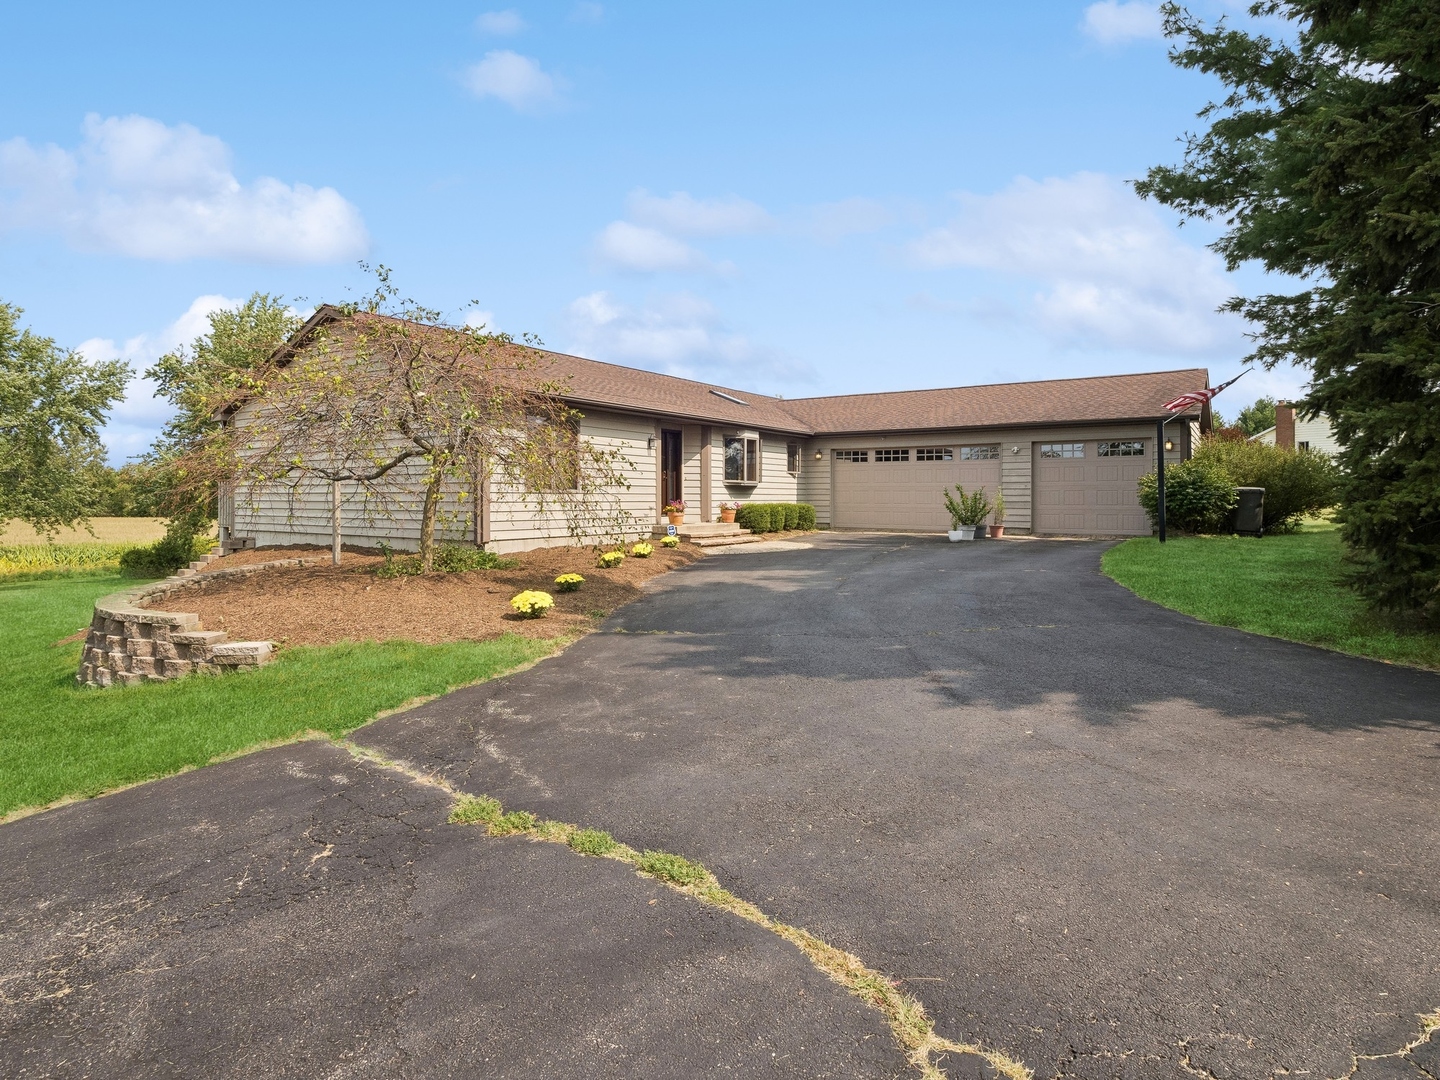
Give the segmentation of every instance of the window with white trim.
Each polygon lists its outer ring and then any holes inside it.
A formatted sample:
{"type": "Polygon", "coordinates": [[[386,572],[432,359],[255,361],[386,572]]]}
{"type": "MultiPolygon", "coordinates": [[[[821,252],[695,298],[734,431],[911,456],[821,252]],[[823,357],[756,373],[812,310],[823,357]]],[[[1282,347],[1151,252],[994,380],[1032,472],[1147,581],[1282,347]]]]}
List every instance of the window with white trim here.
{"type": "Polygon", "coordinates": [[[862,463],[867,463],[869,459],[867,450],[835,450],[835,460],[862,463]]]}
{"type": "Polygon", "coordinates": [[[1146,454],[1144,441],[1122,441],[1120,442],[1102,442],[1097,444],[1097,457],[1142,457],[1146,454]]]}
{"type": "Polygon", "coordinates": [[[1084,458],[1084,443],[1050,443],[1040,445],[1040,457],[1045,458],[1084,458]]]}
{"type": "Polygon", "coordinates": [[[793,475],[798,475],[801,470],[801,447],[799,442],[789,442],[787,445],[787,471],[793,475]]]}
{"type": "Polygon", "coordinates": [[[760,482],[760,441],[758,436],[744,435],[724,437],[724,482],[728,484],[745,485],[754,485],[760,482]]]}
{"type": "Polygon", "coordinates": [[[998,460],[1000,456],[1000,446],[996,445],[970,446],[960,448],[960,460],[998,460]]]}
{"type": "Polygon", "coordinates": [[[909,448],[905,449],[877,449],[875,452],[875,458],[876,462],[909,462],[909,448]]]}
{"type": "Polygon", "coordinates": [[[953,450],[947,446],[942,448],[916,448],[915,457],[916,462],[925,461],[951,461],[953,457],[953,450]]]}

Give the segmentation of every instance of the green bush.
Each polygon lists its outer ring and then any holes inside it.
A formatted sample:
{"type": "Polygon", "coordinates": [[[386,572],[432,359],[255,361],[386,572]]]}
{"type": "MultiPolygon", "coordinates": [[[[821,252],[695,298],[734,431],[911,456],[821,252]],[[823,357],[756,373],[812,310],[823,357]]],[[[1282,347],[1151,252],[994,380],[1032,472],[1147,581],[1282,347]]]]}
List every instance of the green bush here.
{"type": "Polygon", "coordinates": [[[1293,532],[1304,517],[1328,508],[1337,501],[1340,470],[1328,456],[1308,450],[1292,450],[1257,442],[1243,441],[1239,442],[1207,438],[1201,442],[1192,460],[1216,464],[1222,468],[1236,486],[1265,488],[1263,527],[1266,532],[1293,532]]]}
{"type": "Polygon", "coordinates": [[[753,533],[777,532],[782,530],[815,529],[815,510],[812,505],[803,503],[742,503],[736,513],[736,522],[742,527],[753,533]]]}
{"type": "Polygon", "coordinates": [[[118,562],[121,573],[129,577],[152,578],[165,577],[186,566],[198,557],[208,553],[214,545],[213,539],[207,536],[195,536],[184,530],[167,531],[166,536],[152,544],[129,548],[120,554],[118,562]]]}
{"type": "MultiPolygon", "coordinates": [[[[1195,458],[1166,468],[1166,508],[1167,528],[1194,533],[1213,533],[1219,531],[1238,500],[1235,485],[1224,468],[1214,461],[1195,458]]],[[[1156,474],[1152,471],[1139,479],[1139,501],[1149,516],[1153,527],[1158,527],[1158,503],[1156,474]]]]}
{"type": "Polygon", "coordinates": [[[509,569],[519,565],[516,559],[507,559],[495,553],[480,548],[449,544],[437,546],[434,557],[434,569],[444,573],[463,572],[479,569],[509,569]]]}

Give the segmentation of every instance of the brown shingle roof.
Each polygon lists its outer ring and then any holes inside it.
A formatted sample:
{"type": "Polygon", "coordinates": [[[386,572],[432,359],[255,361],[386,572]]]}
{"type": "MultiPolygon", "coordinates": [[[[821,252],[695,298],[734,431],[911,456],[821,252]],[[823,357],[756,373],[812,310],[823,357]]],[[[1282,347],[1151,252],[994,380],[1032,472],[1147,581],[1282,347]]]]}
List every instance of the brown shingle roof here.
{"type": "MultiPolygon", "coordinates": [[[[935,430],[965,427],[991,427],[1080,422],[1153,419],[1165,414],[1160,406],[1185,392],[1208,387],[1207,369],[1187,369],[1174,371],[882,393],[818,397],[786,400],[783,406],[818,432],[829,434],[935,430]]],[[[1198,407],[1176,415],[1199,416],[1198,407]]]]}
{"type": "MultiPolygon", "coordinates": [[[[1161,416],[1163,404],[1183,393],[1208,387],[1208,370],[1201,368],[1149,373],[795,399],[778,398],[560,353],[535,350],[542,358],[537,374],[566,386],[563,398],[574,404],[639,412],[797,435],[868,433],[1147,419],[1161,416]]],[[[282,357],[300,347],[313,328],[343,314],[328,305],[321,307],[279,352],[282,357]]],[[[1196,416],[1198,408],[1177,415],[1196,416]]]]}

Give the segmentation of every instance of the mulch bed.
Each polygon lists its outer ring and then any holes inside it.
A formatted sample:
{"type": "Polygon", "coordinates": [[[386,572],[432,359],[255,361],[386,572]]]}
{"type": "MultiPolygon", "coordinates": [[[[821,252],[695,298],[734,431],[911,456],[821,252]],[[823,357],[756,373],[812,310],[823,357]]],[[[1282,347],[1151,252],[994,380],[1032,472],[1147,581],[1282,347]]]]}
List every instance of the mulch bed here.
{"type": "Polygon", "coordinates": [[[615,609],[639,597],[644,581],[701,557],[701,550],[685,543],[672,551],[657,544],[651,558],[627,557],[617,569],[599,569],[596,549],[585,547],[542,548],[506,556],[519,562],[516,568],[381,579],[374,572],[384,562],[380,556],[347,549],[339,567],[329,565],[329,549],[313,547],[258,548],[236,552],[212,563],[211,570],[289,558],[324,558],[324,565],[277,568],[239,579],[221,579],[186,590],[172,602],[177,609],[198,613],[205,629],[226,631],[233,640],[269,640],[285,645],[321,645],[345,641],[405,639],[427,643],[495,638],[508,631],[536,638],[586,630],[615,609]],[[528,588],[552,594],[556,605],[541,619],[519,618],[510,607],[510,598],[528,588]],[[586,579],[578,592],[559,593],[552,584],[556,575],[577,572],[586,579]]]}

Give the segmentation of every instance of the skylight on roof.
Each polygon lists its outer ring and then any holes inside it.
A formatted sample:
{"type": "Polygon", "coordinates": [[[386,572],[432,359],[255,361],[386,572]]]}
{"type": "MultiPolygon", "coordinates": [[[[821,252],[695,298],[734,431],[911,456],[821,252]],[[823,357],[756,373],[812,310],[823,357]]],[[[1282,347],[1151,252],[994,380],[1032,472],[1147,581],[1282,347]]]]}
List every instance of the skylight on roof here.
{"type": "Polygon", "coordinates": [[[734,403],[744,406],[749,407],[749,403],[739,398],[716,389],[711,388],[709,392],[712,394],[734,403]]]}

